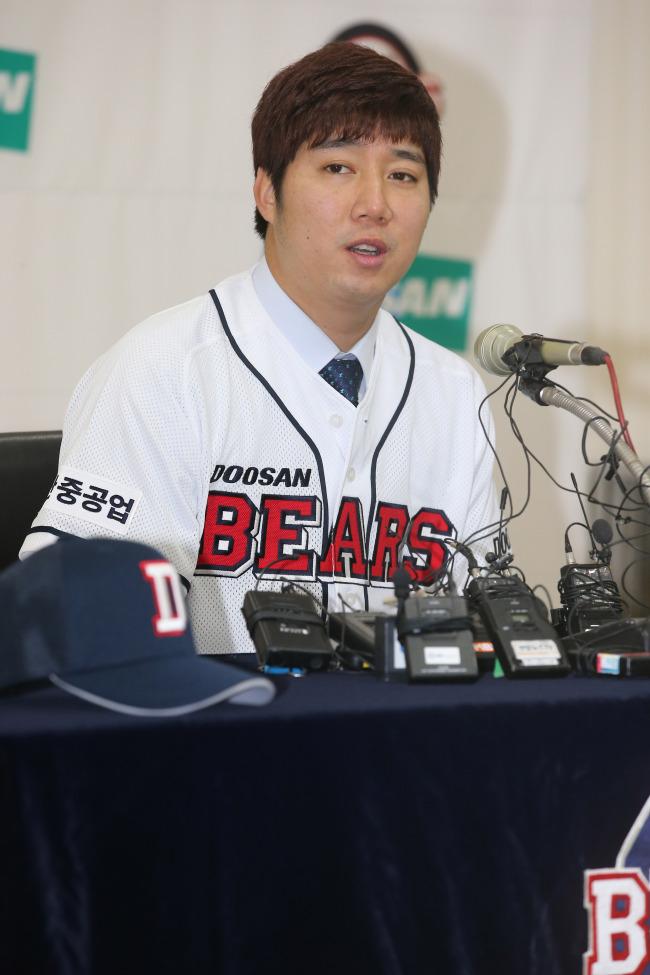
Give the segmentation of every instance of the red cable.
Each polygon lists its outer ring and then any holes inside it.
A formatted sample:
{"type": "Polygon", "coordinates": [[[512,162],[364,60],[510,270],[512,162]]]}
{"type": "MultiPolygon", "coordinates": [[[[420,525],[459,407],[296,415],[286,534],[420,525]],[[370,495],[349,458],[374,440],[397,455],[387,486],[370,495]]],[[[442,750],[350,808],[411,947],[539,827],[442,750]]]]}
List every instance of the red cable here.
{"type": "Polygon", "coordinates": [[[609,372],[619,422],[623,432],[623,437],[627,445],[635,452],[627,427],[627,422],[624,417],[622,404],[616,375],[613,363],[610,356],[607,354],[603,357],[609,372]]]}

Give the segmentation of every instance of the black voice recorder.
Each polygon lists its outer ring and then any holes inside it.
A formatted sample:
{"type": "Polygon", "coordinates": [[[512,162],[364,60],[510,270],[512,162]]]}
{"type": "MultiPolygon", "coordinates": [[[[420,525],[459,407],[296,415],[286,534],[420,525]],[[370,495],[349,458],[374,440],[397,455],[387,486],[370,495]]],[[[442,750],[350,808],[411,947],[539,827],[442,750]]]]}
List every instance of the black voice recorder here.
{"type": "Polygon", "coordinates": [[[546,617],[543,603],[537,598],[523,581],[515,576],[494,576],[476,577],[470,580],[466,590],[468,597],[479,613],[494,646],[496,655],[506,676],[511,678],[549,676],[564,676],[570,672],[571,667],[554,628],[546,617]]]}

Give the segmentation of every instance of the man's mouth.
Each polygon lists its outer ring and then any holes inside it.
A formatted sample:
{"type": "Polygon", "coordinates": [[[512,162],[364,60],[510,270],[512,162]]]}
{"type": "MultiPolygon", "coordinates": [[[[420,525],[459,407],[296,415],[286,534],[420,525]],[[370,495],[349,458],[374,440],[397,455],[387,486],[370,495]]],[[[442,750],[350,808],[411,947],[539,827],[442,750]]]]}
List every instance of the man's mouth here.
{"type": "Polygon", "coordinates": [[[375,257],[386,252],[386,246],[377,244],[360,242],[347,248],[352,252],[364,256],[375,257]]]}

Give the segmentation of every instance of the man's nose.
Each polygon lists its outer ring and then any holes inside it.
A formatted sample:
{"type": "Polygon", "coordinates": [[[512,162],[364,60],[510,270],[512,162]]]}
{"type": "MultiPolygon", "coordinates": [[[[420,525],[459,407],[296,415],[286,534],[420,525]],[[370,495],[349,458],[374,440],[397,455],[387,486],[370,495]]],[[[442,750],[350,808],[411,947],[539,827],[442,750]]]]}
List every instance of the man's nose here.
{"type": "Polygon", "coordinates": [[[383,222],[391,219],[392,213],[387,196],[388,187],[384,178],[377,174],[370,174],[360,177],[356,187],[356,194],[352,210],[352,216],[356,219],[368,219],[383,222]]]}

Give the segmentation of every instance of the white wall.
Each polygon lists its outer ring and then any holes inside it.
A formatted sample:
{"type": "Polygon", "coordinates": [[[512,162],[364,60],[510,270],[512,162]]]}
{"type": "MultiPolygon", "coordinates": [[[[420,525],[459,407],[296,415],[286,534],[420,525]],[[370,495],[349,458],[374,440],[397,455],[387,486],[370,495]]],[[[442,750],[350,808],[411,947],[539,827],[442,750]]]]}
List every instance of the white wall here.
{"type": "MultiPolygon", "coordinates": [[[[587,238],[587,318],[594,340],[612,354],[634,446],[643,463],[650,463],[650,181],[648,175],[650,159],[650,4],[645,0],[596,0],[591,65],[591,92],[590,159],[586,214],[587,238]]],[[[647,559],[629,574],[632,593],[646,605],[635,607],[637,613],[650,611],[650,566],[647,559]]],[[[606,373],[599,376],[598,401],[612,404],[606,373]]],[[[622,546],[615,563],[619,573],[628,566],[635,553],[622,546]]],[[[627,527],[621,530],[628,536],[645,531],[627,527]]],[[[648,543],[640,537],[635,544],[648,551],[648,543]]]]}
{"type": "MultiPolygon", "coordinates": [[[[648,57],[650,33],[646,0],[405,0],[398,7],[387,0],[332,0],[326,5],[285,0],[111,0],[5,0],[0,8],[0,47],[38,54],[32,140],[28,154],[0,149],[0,293],[3,355],[0,359],[0,430],[60,428],[70,391],[89,363],[122,333],[148,314],[204,291],[257,259],[261,247],[251,228],[253,207],[249,120],[263,85],[280,67],[316,47],[353,22],[370,19],[396,30],[412,47],[424,67],[441,75],[446,87],[445,146],[440,196],[423,243],[423,252],[475,261],[472,337],[496,321],[512,321],[525,331],[610,344],[639,452],[650,457],[650,433],[644,414],[649,340],[643,327],[648,295],[648,57]]],[[[535,470],[531,507],[511,529],[517,560],[531,581],[554,589],[562,561],[564,525],[580,516],[575,502],[535,470]]],[[[527,441],[565,484],[570,470],[583,478],[578,420],[522,401],[518,416],[527,441]]],[[[525,497],[525,467],[502,414],[502,396],[493,401],[502,453],[517,509],[525,497]]],[[[600,397],[610,395],[599,377],[566,368],[557,380],[600,397]]]]}

